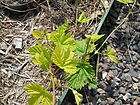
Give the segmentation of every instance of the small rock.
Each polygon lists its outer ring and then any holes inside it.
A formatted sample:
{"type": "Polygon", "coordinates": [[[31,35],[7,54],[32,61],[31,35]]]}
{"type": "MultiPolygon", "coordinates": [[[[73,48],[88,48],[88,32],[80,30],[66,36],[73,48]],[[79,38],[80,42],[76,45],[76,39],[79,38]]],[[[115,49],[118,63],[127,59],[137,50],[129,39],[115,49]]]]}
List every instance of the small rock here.
{"type": "Polygon", "coordinates": [[[113,80],[111,82],[111,87],[115,87],[120,85],[119,84],[117,81],[113,80]]]}
{"type": "Polygon", "coordinates": [[[99,87],[105,90],[107,87],[106,83],[102,81],[99,83],[99,87]]]}
{"type": "Polygon", "coordinates": [[[108,102],[109,105],[112,105],[115,101],[115,99],[114,99],[110,97],[111,98],[107,98],[108,102]]]}
{"type": "Polygon", "coordinates": [[[114,97],[118,97],[119,95],[119,91],[116,90],[113,95],[114,97]]]}
{"type": "Polygon", "coordinates": [[[127,73],[130,75],[137,78],[139,74],[138,71],[132,70],[131,70],[127,73]]]}
{"type": "Polygon", "coordinates": [[[135,65],[134,68],[135,72],[136,71],[139,69],[138,65],[135,65]]]}
{"type": "Polygon", "coordinates": [[[7,49],[7,44],[5,42],[1,42],[3,43],[0,43],[0,49],[4,50],[7,49]]]}
{"type": "Polygon", "coordinates": [[[131,76],[127,73],[126,73],[122,75],[121,79],[127,81],[127,82],[131,82],[132,80],[131,76]]]}
{"type": "Polygon", "coordinates": [[[114,105],[123,105],[122,101],[120,100],[116,101],[115,101],[114,105]]]}
{"type": "Polygon", "coordinates": [[[140,48],[140,41],[138,44],[139,50],[140,48]]]}
{"type": "Polygon", "coordinates": [[[5,52],[2,50],[0,50],[0,54],[5,55],[5,52]]]}
{"type": "Polygon", "coordinates": [[[137,62],[138,59],[136,55],[135,54],[132,58],[134,62],[137,62]]]}
{"type": "Polygon", "coordinates": [[[123,63],[119,63],[118,66],[119,68],[124,69],[125,67],[123,63]]]}
{"type": "Polygon", "coordinates": [[[119,93],[124,94],[126,93],[126,89],[124,87],[120,87],[119,89],[119,93]]]}
{"type": "Polygon", "coordinates": [[[134,83],[132,87],[133,87],[134,90],[138,90],[138,83],[134,83]]]}
{"type": "Polygon", "coordinates": [[[100,97],[97,101],[97,103],[101,103],[101,100],[100,97]]]}
{"type": "Polygon", "coordinates": [[[123,97],[124,100],[126,101],[131,98],[131,94],[130,93],[126,93],[123,97]]]}
{"type": "Polygon", "coordinates": [[[124,69],[124,73],[126,73],[131,69],[124,69]]]}
{"type": "Polygon", "coordinates": [[[114,75],[117,76],[118,74],[118,70],[114,69],[116,70],[112,70],[114,75]]]}
{"type": "Polygon", "coordinates": [[[17,49],[21,50],[22,48],[22,43],[23,45],[22,41],[23,43],[23,39],[19,37],[15,38],[13,40],[13,45],[15,45],[15,49],[17,49]]]}
{"type": "Polygon", "coordinates": [[[97,92],[100,92],[98,93],[102,94],[106,93],[103,89],[99,88],[98,87],[97,92]]]}
{"type": "Polygon", "coordinates": [[[140,66],[140,60],[138,60],[137,63],[138,66],[140,66]]]}
{"type": "Polygon", "coordinates": [[[123,60],[123,56],[122,55],[118,55],[118,59],[121,60],[123,60]]]}
{"type": "Polygon", "coordinates": [[[102,78],[105,79],[108,73],[106,71],[102,71],[102,78]]]}
{"type": "Polygon", "coordinates": [[[121,93],[118,97],[119,99],[123,99],[123,95],[121,93]]]}
{"type": "Polygon", "coordinates": [[[115,77],[114,80],[118,82],[122,81],[117,77],[115,77]]]}
{"type": "Polygon", "coordinates": [[[105,90],[109,96],[113,96],[114,92],[113,90],[115,89],[109,85],[108,85],[106,89],[105,90]]]}
{"type": "Polygon", "coordinates": [[[114,73],[110,70],[107,75],[107,77],[106,75],[107,80],[112,80],[110,79],[114,78],[114,73]]]}
{"type": "Polygon", "coordinates": [[[139,80],[140,78],[140,73],[138,76],[139,80]]]}
{"type": "Polygon", "coordinates": [[[134,76],[133,78],[132,76],[132,80],[137,83],[138,82],[140,81],[136,78],[134,76]]]}
{"type": "Polygon", "coordinates": [[[140,103],[140,97],[137,97],[135,101],[134,100],[133,105],[139,105],[140,103]]]}
{"type": "Polygon", "coordinates": [[[105,101],[101,101],[100,105],[106,105],[108,103],[105,101]]]}

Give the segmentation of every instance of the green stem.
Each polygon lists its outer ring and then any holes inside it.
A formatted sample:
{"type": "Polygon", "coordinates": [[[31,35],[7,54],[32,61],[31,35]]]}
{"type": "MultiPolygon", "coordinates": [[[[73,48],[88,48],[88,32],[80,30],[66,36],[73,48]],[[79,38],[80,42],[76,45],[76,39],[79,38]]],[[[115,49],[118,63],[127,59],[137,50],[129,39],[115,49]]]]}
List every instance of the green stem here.
{"type": "Polygon", "coordinates": [[[85,61],[86,57],[88,54],[87,55],[88,51],[87,53],[90,42],[90,38],[88,38],[87,41],[86,46],[87,44],[85,53],[82,57],[82,61],[85,61]]]}

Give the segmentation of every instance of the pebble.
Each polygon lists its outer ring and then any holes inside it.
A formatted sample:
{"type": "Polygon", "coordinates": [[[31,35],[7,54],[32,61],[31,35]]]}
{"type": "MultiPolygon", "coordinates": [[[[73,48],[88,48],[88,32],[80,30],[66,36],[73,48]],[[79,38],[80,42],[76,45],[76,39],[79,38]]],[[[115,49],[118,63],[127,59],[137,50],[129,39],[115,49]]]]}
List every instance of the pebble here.
{"type": "Polygon", "coordinates": [[[125,67],[123,63],[119,63],[118,66],[119,68],[124,69],[125,67]]]}
{"type": "Polygon", "coordinates": [[[119,96],[119,92],[120,91],[116,90],[113,95],[114,97],[118,97],[119,96]]]}
{"type": "Polygon", "coordinates": [[[119,93],[124,94],[126,93],[126,89],[124,87],[120,87],[119,89],[119,93]]]}
{"type": "Polygon", "coordinates": [[[106,71],[102,71],[102,78],[105,79],[108,73],[106,71]]]}
{"type": "Polygon", "coordinates": [[[115,87],[120,85],[119,84],[117,81],[113,80],[111,82],[111,87],[115,87]]]}
{"type": "Polygon", "coordinates": [[[139,69],[138,65],[135,65],[134,68],[135,71],[139,70],[139,69]]]}
{"type": "Polygon", "coordinates": [[[131,69],[126,69],[128,68],[124,69],[124,73],[126,73],[131,69]]]}
{"type": "Polygon", "coordinates": [[[123,105],[122,101],[120,100],[116,101],[115,101],[114,105],[123,105]]]}
{"type": "Polygon", "coordinates": [[[103,89],[99,88],[98,87],[97,92],[100,92],[98,93],[102,94],[106,93],[103,89]]]}
{"type": "Polygon", "coordinates": [[[7,49],[7,44],[5,42],[1,42],[3,43],[0,43],[0,49],[4,50],[7,49]]]}
{"type": "Polygon", "coordinates": [[[128,81],[126,82],[131,82],[132,80],[131,76],[127,73],[126,73],[122,75],[121,78],[123,80],[128,81]]]}
{"type": "Polygon", "coordinates": [[[134,62],[137,62],[138,60],[137,56],[135,54],[132,58],[134,62]]]}
{"type": "Polygon", "coordinates": [[[132,87],[133,87],[134,90],[138,90],[138,83],[134,83],[132,87]]]}
{"type": "Polygon", "coordinates": [[[112,105],[115,101],[115,99],[114,99],[110,97],[111,98],[107,98],[108,102],[109,105],[112,105]]]}
{"type": "Polygon", "coordinates": [[[140,60],[138,60],[137,63],[138,66],[140,66],[140,60]]]}
{"type": "Polygon", "coordinates": [[[140,48],[140,41],[138,44],[139,50],[140,48]]]}
{"type": "Polygon", "coordinates": [[[111,78],[115,77],[114,76],[114,74],[111,70],[108,72],[108,76],[111,78]]]}
{"type": "Polygon", "coordinates": [[[130,93],[126,93],[123,97],[124,100],[126,101],[131,98],[131,94],[130,93]]]}
{"type": "Polygon", "coordinates": [[[17,37],[13,39],[13,45],[15,45],[15,49],[17,49],[21,50],[23,46],[23,39],[19,37],[17,37]]]}
{"type": "Polygon", "coordinates": [[[116,77],[113,79],[118,82],[122,81],[119,79],[121,78],[116,77]]]}
{"type": "Polygon", "coordinates": [[[127,73],[129,73],[129,75],[133,76],[131,77],[136,77],[137,78],[139,74],[139,71],[131,70],[127,73]]]}
{"type": "Polygon", "coordinates": [[[117,76],[118,74],[118,70],[112,70],[114,75],[117,76]]]}
{"type": "Polygon", "coordinates": [[[132,80],[136,83],[140,81],[136,78],[134,77],[133,77],[132,76],[132,80]]]}

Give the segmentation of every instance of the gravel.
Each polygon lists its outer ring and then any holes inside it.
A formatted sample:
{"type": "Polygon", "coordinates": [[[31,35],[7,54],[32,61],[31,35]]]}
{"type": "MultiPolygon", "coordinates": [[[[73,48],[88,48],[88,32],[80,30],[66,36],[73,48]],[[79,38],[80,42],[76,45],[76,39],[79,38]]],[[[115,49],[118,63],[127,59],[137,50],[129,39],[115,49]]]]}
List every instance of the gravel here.
{"type": "MultiPolygon", "coordinates": [[[[130,23],[129,22],[124,24],[122,28],[115,32],[116,37],[110,38],[110,40],[109,42],[113,43],[114,48],[118,49],[117,50],[118,56],[119,61],[120,59],[120,63],[118,64],[104,62],[105,64],[103,65],[110,65],[108,68],[109,73],[112,78],[109,81],[107,78],[108,74],[106,77],[106,79],[100,81],[100,83],[99,87],[102,88],[104,87],[100,87],[102,83],[106,83],[106,87],[109,88],[105,90],[105,91],[108,96],[106,97],[100,97],[100,100],[104,100],[103,101],[107,100],[107,103],[103,105],[128,105],[132,104],[135,105],[139,105],[137,104],[133,104],[139,102],[140,105],[140,101],[137,101],[136,97],[140,97],[140,31],[138,26],[140,26],[140,22],[135,22],[137,21],[130,23]],[[125,31],[124,29],[125,26],[125,31]]],[[[140,20],[140,18],[138,15],[135,15],[135,18],[139,18],[135,20],[140,20]]],[[[102,59],[105,61],[107,60],[102,59]]],[[[139,12],[140,14],[140,11],[139,12]]]]}

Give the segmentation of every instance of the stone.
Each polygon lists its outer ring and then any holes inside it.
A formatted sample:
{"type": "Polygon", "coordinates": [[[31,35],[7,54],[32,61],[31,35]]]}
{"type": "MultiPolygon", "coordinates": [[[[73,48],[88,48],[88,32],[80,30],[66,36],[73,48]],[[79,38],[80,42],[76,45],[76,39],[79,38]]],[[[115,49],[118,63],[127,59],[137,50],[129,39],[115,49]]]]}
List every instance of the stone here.
{"type": "Polygon", "coordinates": [[[99,92],[101,94],[105,94],[106,93],[103,89],[99,88],[98,87],[97,92],[99,92]]]}
{"type": "Polygon", "coordinates": [[[21,37],[17,37],[13,39],[13,45],[15,45],[15,49],[17,49],[21,50],[23,46],[23,39],[21,37]]]}
{"type": "Polygon", "coordinates": [[[126,69],[128,68],[124,69],[124,73],[126,73],[131,69],[126,69]]]}
{"type": "Polygon", "coordinates": [[[119,91],[116,90],[113,95],[114,97],[118,97],[119,95],[119,91]]]}
{"type": "Polygon", "coordinates": [[[126,93],[123,97],[124,100],[126,101],[132,97],[130,93],[126,93]]]}
{"type": "Polygon", "coordinates": [[[132,80],[136,83],[140,81],[136,78],[134,77],[133,77],[132,76],[132,80]]]}
{"type": "Polygon", "coordinates": [[[126,93],[126,89],[124,87],[120,87],[119,89],[119,93],[124,94],[126,93]]]}
{"type": "Polygon", "coordinates": [[[114,75],[117,76],[118,74],[118,70],[114,69],[116,70],[112,70],[114,75]]]}
{"type": "Polygon", "coordinates": [[[131,82],[132,80],[131,76],[127,73],[123,74],[122,73],[121,79],[127,81],[127,82],[131,82]]]}
{"type": "Polygon", "coordinates": [[[116,77],[113,79],[118,82],[122,81],[119,79],[121,78],[116,77]]]}
{"type": "Polygon", "coordinates": [[[113,80],[111,82],[111,87],[115,87],[120,85],[119,84],[117,81],[113,80]]]}
{"type": "Polygon", "coordinates": [[[115,101],[114,105],[123,105],[122,101],[120,100],[116,101],[115,101]]]}
{"type": "Polygon", "coordinates": [[[128,72],[129,74],[130,75],[137,78],[139,74],[138,71],[132,70],[131,70],[128,72]]]}
{"type": "Polygon", "coordinates": [[[123,99],[123,95],[121,93],[118,97],[118,99],[122,99],[121,100],[123,99]]]}
{"type": "Polygon", "coordinates": [[[138,65],[135,65],[134,68],[135,71],[138,71],[139,69],[138,65]]]}
{"type": "Polygon", "coordinates": [[[137,97],[135,101],[134,100],[133,105],[139,105],[140,103],[140,97],[137,97]]]}
{"type": "Polygon", "coordinates": [[[111,79],[112,78],[114,77],[114,73],[110,70],[109,70],[108,75],[111,79]]]}
{"type": "Polygon", "coordinates": [[[105,79],[108,73],[106,71],[102,71],[102,78],[105,79]]]}
{"type": "Polygon", "coordinates": [[[115,101],[116,100],[110,97],[108,99],[107,97],[108,103],[110,105],[112,105],[115,101]]]}
{"type": "Polygon", "coordinates": [[[7,45],[5,42],[1,42],[0,45],[0,49],[5,50],[6,50],[8,46],[7,45]]]}
{"type": "Polygon", "coordinates": [[[99,105],[106,105],[108,103],[105,101],[101,101],[101,104],[99,105]]]}
{"type": "Polygon", "coordinates": [[[134,90],[138,90],[138,83],[134,83],[132,87],[134,90]]]}
{"type": "Polygon", "coordinates": [[[132,58],[134,62],[137,62],[138,60],[137,56],[135,54],[132,58]]]}
{"type": "Polygon", "coordinates": [[[118,66],[119,68],[124,69],[125,67],[123,63],[119,63],[118,66]]]}

